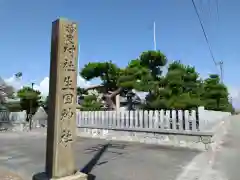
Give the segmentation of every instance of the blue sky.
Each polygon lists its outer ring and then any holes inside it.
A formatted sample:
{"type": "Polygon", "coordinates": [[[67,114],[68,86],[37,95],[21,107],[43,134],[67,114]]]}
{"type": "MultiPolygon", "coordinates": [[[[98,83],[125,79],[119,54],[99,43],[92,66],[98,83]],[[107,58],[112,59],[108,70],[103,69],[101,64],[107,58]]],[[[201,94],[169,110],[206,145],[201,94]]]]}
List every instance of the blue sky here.
{"type": "MultiPolygon", "coordinates": [[[[169,60],[180,60],[186,64],[194,65],[204,78],[209,73],[219,73],[212,60],[197,18],[190,0],[43,0],[39,1],[25,0],[18,1],[14,0],[0,0],[0,19],[1,23],[0,34],[0,45],[1,77],[8,78],[18,71],[23,72],[23,78],[21,83],[26,84],[34,83],[39,84],[43,79],[49,75],[49,66],[51,22],[60,17],[65,17],[78,22],[79,26],[79,40],[81,45],[79,63],[81,68],[85,64],[91,61],[100,61],[111,60],[120,66],[125,66],[129,60],[136,58],[142,51],[153,49],[153,21],[156,21],[156,34],[157,48],[167,55],[169,60]]],[[[240,27],[238,24],[240,17],[240,1],[236,0],[226,1],[227,0],[195,0],[206,29],[216,60],[224,60],[224,80],[229,87],[239,90],[240,84],[238,70],[240,66],[239,56],[240,38],[240,27]],[[219,14],[217,13],[216,2],[218,1],[219,7],[219,14]]]]}

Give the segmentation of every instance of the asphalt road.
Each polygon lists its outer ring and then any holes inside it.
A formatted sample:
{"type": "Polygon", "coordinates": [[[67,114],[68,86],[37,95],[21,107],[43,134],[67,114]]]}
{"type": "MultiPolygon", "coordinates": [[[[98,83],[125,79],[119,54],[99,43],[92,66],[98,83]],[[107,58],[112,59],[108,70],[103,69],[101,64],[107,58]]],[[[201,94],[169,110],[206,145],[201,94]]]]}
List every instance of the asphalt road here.
{"type": "MultiPolygon", "coordinates": [[[[160,180],[175,180],[178,175],[191,160],[201,152],[180,148],[174,148],[152,145],[136,144],[121,142],[111,142],[103,140],[93,139],[79,138],[76,143],[76,151],[75,149],[76,160],[79,170],[89,174],[89,179],[104,180],[160,180]]],[[[0,133],[0,167],[17,173],[25,180],[30,180],[33,174],[44,171],[45,155],[45,142],[46,138],[40,130],[36,130],[32,132],[18,133],[0,133]]]]}

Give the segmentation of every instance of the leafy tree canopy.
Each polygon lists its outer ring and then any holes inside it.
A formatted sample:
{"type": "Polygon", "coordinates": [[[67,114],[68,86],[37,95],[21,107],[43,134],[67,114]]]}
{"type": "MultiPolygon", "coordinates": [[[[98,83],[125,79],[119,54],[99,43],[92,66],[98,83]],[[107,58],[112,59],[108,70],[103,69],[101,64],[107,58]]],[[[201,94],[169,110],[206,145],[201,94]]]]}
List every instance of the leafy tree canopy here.
{"type": "MultiPolygon", "coordinates": [[[[79,88],[78,90],[78,94],[85,94],[90,89],[95,89],[102,93],[103,93],[103,98],[108,106],[109,109],[114,109],[116,103],[114,98],[118,94],[125,96],[134,89],[138,91],[143,91],[148,93],[144,104],[142,104],[142,108],[155,110],[162,109],[194,109],[200,106],[205,106],[206,109],[225,111],[232,111],[232,106],[228,98],[228,91],[225,85],[220,83],[220,79],[218,75],[211,74],[208,79],[202,80],[199,75],[199,74],[193,66],[185,65],[179,61],[175,61],[169,65],[165,76],[162,75],[162,67],[166,65],[167,59],[163,53],[159,51],[144,51],[137,59],[131,60],[125,68],[120,68],[111,61],[107,62],[93,62],[86,64],[80,73],[83,78],[87,80],[91,80],[98,77],[101,81],[101,84],[93,87],[83,89],[79,88]]],[[[91,107],[90,100],[86,100],[86,103],[91,107]]],[[[93,96],[91,97],[91,102],[94,102],[93,96]]]]}
{"type": "Polygon", "coordinates": [[[40,92],[29,87],[24,87],[18,91],[17,94],[17,95],[20,99],[20,103],[22,110],[26,110],[27,114],[34,114],[39,106],[41,102],[41,94],[40,92]]]}
{"type": "Polygon", "coordinates": [[[20,102],[7,102],[5,105],[8,110],[8,111],[13,112],[18,112],[22,110],[22,108],[20,104],[20,102]]]}
{"type": "Polygon", "coordinates": [[[98,99],[96,96],[97,95],[86,95],[88,96],[84,96],[83,101],[83,103],[81,105],[80,110],[85,111],[95,111],[102,110],[103,106],[103,105],[98,99]]]}
{"type": "Polygon", "coordinates": [[[128,66],[124,68],[120,68],[116,65],[111,62],[113,61],[105,62],[91,62],[85,65],[83,69],[81,70],[80,74],[83,78],[87,80],[91,80],[98,77],[101,81],[100,87],[103,94],[103,98],[106,102],[106,103],[110,110],[115,108],[115,97],[119,94],[126,95],[127,92],[132,89],[149,91],[154,89],[159,83],[159,78],[161,74],[161,67],[165,65],[167,61],[166,57],[159,51],[146,51],[141,54],[138,59],[131,60],[128,65],[128,66]]]}
{"type": "Polygon", "coordinates": [[[224,84],[220,83],[220,80],[219,75],[213,74],[212,74],[208,77],[210,78],[205,79],[203,86],[204,86],[204,90],[202,95],[202,99],[206,108],[211,110],[226,111],[232,111],[233,109],[232,105],[229,102],[228,96],[229,94],[227,88],[224,84]]]}

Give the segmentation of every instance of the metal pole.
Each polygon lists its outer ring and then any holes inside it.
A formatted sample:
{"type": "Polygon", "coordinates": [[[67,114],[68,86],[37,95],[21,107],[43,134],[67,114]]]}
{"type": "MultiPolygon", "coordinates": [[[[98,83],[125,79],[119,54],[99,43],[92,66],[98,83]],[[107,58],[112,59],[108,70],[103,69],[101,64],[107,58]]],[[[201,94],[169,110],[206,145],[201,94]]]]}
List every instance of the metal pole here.
{"type": "Polygon", "coordinates": [[[220,73],[221,83],[223,83],[223,61],[220,61],[219,63],[220,69],[220,73]]]}
{"type": "MultiPolygon", "coordinates": [[[[30,111],[29,124],[29,129],[31,132],[32,126],[32,98],[31,96],[30,103],[30,111]]],[[[33,89],[34,83],[31,83],[31,88],[33,92],[33,89]]]]}
{"type": "Polygon", "coordinates": [[[153,34],[154,48],[155,52],[156,50],[156,36],[155,27],[156,29],[155,25],[155,21],[154,20],[153,27],[153,34]]]}

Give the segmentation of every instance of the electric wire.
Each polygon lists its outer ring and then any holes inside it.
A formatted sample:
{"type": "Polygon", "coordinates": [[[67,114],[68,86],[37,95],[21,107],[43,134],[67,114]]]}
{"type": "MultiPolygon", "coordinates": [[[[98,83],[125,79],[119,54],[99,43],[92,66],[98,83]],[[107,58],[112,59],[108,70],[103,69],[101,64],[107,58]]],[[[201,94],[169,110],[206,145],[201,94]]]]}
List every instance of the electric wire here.
{"type": "Polygon", "coordinates": [[[195,11],[197,16],[202,30],[207,44],[208,46],[209,51],[212,59],[216,67],[218,64],[215,59],[211,46],[209,42],[209,39],[208,38],[202,22],[200,15],[198,11],[195,3],[194,0],[191,0],[195,11]]]}

